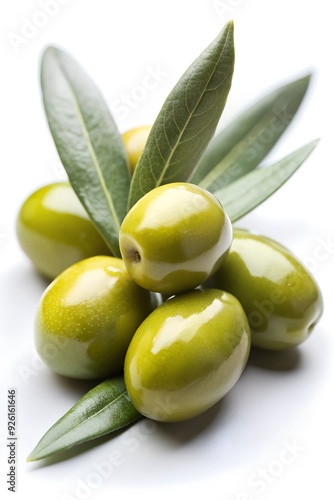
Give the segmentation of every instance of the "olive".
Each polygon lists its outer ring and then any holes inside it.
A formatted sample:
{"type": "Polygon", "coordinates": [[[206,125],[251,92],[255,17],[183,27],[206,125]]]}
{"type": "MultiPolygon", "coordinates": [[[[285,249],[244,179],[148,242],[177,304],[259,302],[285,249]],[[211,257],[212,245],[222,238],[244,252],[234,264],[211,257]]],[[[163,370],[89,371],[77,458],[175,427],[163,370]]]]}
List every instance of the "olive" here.
{"type": "Polygon", "coordinates": [[[250,331],[246,316],[238,300],[231,295],[220,290],[195,290],[170,298],[153,311],[138,328],[131,342],[126,355],[124,368],[125,382],[130,398],[139,412],[152,419],[162,421],[177,421],[191,418],[205,411],[221,399],[236,383],[243,371],[248,358],[250,346],[250,331]]]}
{"type": "Polygon", "coordinates": [[[227,254],[232,240],[232,227],[228,216],[215,196],[206,190],[190,183],[181,182],[163,185],[151,190],[132,207],[123,220],[120,230],[120,250],[129,274],[141,286],[149,290],[168,295],[183,292],[197,287],[219,268],[227,254]]]}
{"type": "Polygon", "coordinates": [[[307,338],[320,318],[323,310],[323,300],[318,284],[302,263],[285,247],[279,243],[267,237],[253,234],[245,230],[235,228],[232,243],[229,254],[217,273],[204,285],[210,287],[215,286],[227,291],[235,296],[241,303],[247,315],[252,334],[252,344],[259,347],[275,350],[284,349],[298,345],[307,338]]]}
{"type": "Polygon", "coordinates": [[[152,127],[149,125],[145,125],[143,126],[139,126],[128,130],[122,134],[122,138],[129,163],[132,175],[137,164],[146,143],[147,139],[152,127]]]}
{"type": "Polygon", "coordinates": [[[107,256],[96,256],[78,262],[61,273],[47,288],[40,299],[35,319],[35,341],[37,352],[49,368],[58,374],[79,379],[93,379],[110,376],[122,372],[126,352],[133,335],[140,324],[156,305],[156,299],[154,295],[135,284],[129,276],[121,259],[107,256]]]}
{"type": "Polygon", "coordinates": [[[111,253],[102,237],[91,221],[69,183],[65,182],[57,182],[42,187],[30,195],[22,205],[18,215],[16,227],[18,240],[22,249],[29,258],[37,270],[51,280],[72,264],[86,258],[97,255],[110,255],[111,253]]]}

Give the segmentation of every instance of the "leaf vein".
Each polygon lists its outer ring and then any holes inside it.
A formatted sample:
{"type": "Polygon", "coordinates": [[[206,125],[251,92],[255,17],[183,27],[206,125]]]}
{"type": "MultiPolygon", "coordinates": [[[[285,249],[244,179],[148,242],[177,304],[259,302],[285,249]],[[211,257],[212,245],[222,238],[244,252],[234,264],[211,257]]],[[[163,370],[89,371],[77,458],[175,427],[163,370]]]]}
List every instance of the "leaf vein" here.
{"type": "Polygon", "coordinates": [[[91,140],[90,134],[88,129],[77,98],[73,87],[70,79],[67,74],[66,70],[58,57],[58,62],[63,71],[65,77],[72,97],[74,106],[79,122],[81,126],[82,130],[92,162],[97,173],[101,186],[109,207],[110,212],[116,225],[118,231],[120,227],[120,222],[111,196],[106,184],[101,167],[91,140]]]}

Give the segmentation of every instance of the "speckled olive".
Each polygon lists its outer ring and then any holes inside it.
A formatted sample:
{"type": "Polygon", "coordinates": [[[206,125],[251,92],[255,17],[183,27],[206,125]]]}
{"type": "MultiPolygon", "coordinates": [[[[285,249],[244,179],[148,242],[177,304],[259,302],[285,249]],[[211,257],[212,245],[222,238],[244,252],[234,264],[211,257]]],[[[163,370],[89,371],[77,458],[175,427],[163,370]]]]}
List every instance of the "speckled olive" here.
{"type": "Polygon", "coordinates": [[[105,256],[95,256],[81,261],[68,268],[51,283],[42,296],[37,310],[35,324],[35,342],[38,353],[47,366],[55,372],[66,376],[81,379],[92,379],[110,376],[122,372],[126,351],[133,335],[140,324],[156,305],[153,295],[142,289],[131,280],[121,259],[105,256]]]}
{"type": "Polygon", "coordinates": [[[92,223],[69,183],[65,182],[57,182],[43,187],[31,194],[23,204],[18,214],[16,227],[18,240],[22,249],[32,262],[38,271],[50,279],[54,278],[72,264],[86,258],[96,255],[110,255],[110,251],[102,237],[92,223]]]}
{"type": "Polygon", "coordinates": [[[203,291],[195,290],[170,298],[151,313],[140,326],[133,337],[126,355],[124,371],[127,390],[134,405],[140,413],[154,420],[170,422],[189,419],[203,412],[215,404],[235,385],[243,371],[248,358],[250,345],[250,331],[246,316],[240,304],[234,296],[220,290],[207,289],[203,291]]]}
{"type": "Polygon", "coordinates": [[[195,185],[188,183],[171,183],[153,189],[140,199],[131,209],[123,220],[120,231],[120,247],[123,259],[130,275],[143,288],[167,295],[186,291],[198,286],[219,268],[227,254],[232,241],[232,227],[228,216],[219,202],[211,193],[195,185]]]}
{"type": "Polygon", "coordinates": [[[124,144],[130,167],[131,173],[133,173],[142,152],[146,143],[148,136],[151,130],[151,125],[145,125],[143,126],[135,127],[123,133],[122,137],[124,144]]]}
{"type": "Polygon", "coordinates": [[[207,283],[208,287],[216,286],[235,295],[241,303],[247,315],[252,333],[252,344],[259,347],[275,350],[284,349],[298,345],[306,339],[321,316],[323,309],[323,302],[321,293],[317,283],[300,261],[285,247],[268,237],[253,234],[245,230],[234,229],[233,241],[228,257],[219,270],[207,283]]]}

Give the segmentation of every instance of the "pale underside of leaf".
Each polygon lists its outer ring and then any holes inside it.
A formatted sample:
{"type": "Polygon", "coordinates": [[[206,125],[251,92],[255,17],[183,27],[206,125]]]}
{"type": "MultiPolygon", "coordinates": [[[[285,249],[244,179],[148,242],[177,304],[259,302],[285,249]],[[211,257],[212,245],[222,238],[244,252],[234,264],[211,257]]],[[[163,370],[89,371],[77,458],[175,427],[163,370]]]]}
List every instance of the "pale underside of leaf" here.
{"type": "Polygon", "coordinates": [[[233,182],[257,167],[274,146],[291,123],[301,104],[308,88],[310,80],[310,74],[274,90],[247,109],[236,119],[216,136],[209,145],[189,181],[198,184],[202,187],[213,192],[233,182]]]}
{"type": "Polygon", "coordinates": [[[316,146],[319,141],[315,140],[275,163],[273,165],[256,169],[230,184],[214,193],[226,210],[232,222],[236,221],[259,205],[280,188],[303,163],[316,146]]]}

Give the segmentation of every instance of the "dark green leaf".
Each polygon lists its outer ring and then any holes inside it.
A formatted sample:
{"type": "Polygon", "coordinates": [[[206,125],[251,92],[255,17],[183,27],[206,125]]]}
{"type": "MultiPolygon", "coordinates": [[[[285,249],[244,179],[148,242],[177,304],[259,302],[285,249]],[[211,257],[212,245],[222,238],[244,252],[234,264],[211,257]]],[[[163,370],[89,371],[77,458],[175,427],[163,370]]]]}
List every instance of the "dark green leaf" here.
{"type": "Polygon", "coordinates": [[[44,105],[49,125],[59,154],[73,188],[83,205],[115,256],[119,256],[118,236],[120,224],[126,213],[130,178],[128,163],[121,137],[102,97],[96,86],[73,59],[57,48],[49,47],[43,55],[41,66],[41,81],[44,105]]]}
{"type": "Polygon", "coordinates": [[[275,192],[278,188],[288,180],[291,176],[302,164],[317,145],[318,140],[315,140],[272,165],[264,168],[258,168],[249,173],[225,187],[214,193],[226,210],[230,217],[232,222],[236,221],[259,205],[275,192]]]}
{"type": "Polygon", "coordinates": [[[132,404],[126,391],[122,376],[102,382],[84,396],[60,419],[49,429],[26,460],[31,461],[35,461],[67,449],[73,446],[84,442],[107,434],[120,429],[130,424],[141,416],[132,404]]]}
{"type": "Polygon", "coordinates": [[[232,81],[234,61],[233,23],[229,22],[218,36],[185,72],[167,98],[153,126],[145,147],[137,166],[131,183],[129,201],[129,208],[145,194],[152,189],[162,184],[187,180],[213,135],[225,105],[232,81]]]}
{"type": "Polygon", "coordinates": [[[268,94],[248,109],[218,134],[209,145],[202,157],[190,181],[203,187],[213,192],[220,188],[233,182],[258,166],[263,159],[274,146],[291,122],[299,108],[308,88],[311,76],[309,75],[281,87],[268,94]]]}

